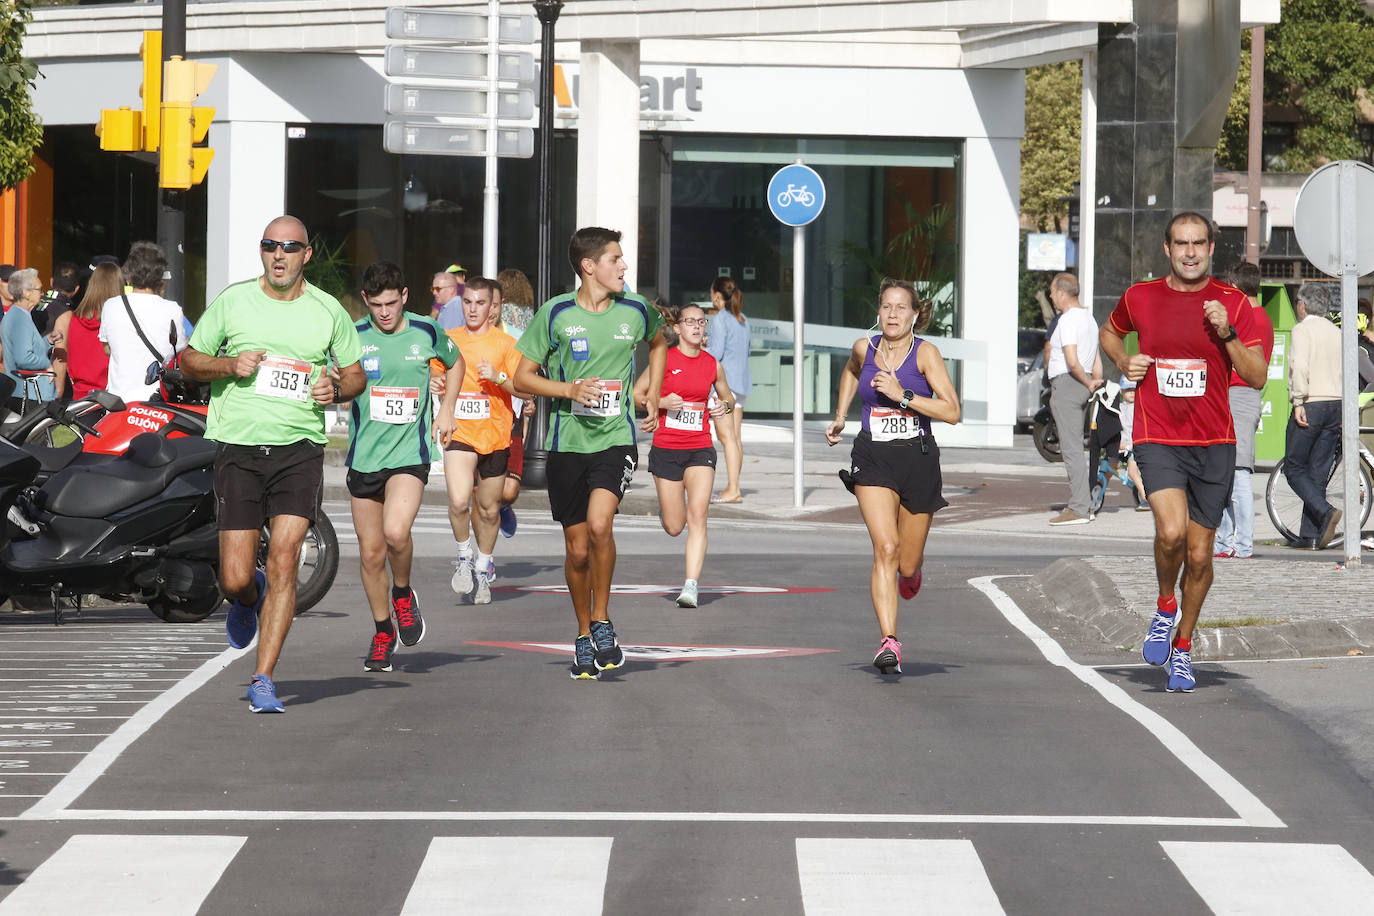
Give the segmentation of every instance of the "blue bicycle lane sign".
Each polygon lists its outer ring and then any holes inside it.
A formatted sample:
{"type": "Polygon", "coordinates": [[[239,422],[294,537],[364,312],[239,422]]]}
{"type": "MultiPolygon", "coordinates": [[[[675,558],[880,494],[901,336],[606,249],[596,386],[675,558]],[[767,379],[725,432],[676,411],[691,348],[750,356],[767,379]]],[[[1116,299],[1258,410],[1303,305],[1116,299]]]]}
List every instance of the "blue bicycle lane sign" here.
{"type": "Polygon", "coordinates": [[[779,169],[770,180],[767,191],[768,204],[773,215],[783,224],[792,227],[802,227],[814,221],[821,213],[825,200],[825,186],[820,176],[808,166],[798,163],[794,163],[779,169]]]}

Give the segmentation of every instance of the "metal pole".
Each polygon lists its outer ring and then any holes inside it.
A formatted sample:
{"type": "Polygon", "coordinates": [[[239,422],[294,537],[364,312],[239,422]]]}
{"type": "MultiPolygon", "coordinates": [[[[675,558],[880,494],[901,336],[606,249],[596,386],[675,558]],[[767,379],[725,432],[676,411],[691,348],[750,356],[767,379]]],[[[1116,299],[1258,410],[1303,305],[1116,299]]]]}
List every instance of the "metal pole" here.
{"type": "MultiPolygon", "coordinates": [[[[166,255],[168,276],[163,294],[167,299],[184,305],[185,193],[179,190],[158,188],[157,242],[166,255]]],[[[162,56],[164,62],[174,56],[185,58],[186,30],[186,0],[164,0],[162,7],[162,56]]],[[[159,157],[163,154],[159,148],[159,157]]]]}
{"type": "Polygon", "coordinates": [[[805,231],[803,227],[795,227],[793,234],[793,307],[794,313],[793,376],[794,396],[793,423],[794,447],[793,451],[794,477],[794,508],[802,508],[804,503],[803,483],[804,467],[804,409],[804,309],[805,231]]]}
{"type": "MultiPolygon", "coordinates": [[[[537,303],[543,303],[552,297],[552,265],[553,235],[552,212],[554,164],[553,160],[554,82],[554,68],[555,26],[563,5],[562,0],[534,0],[534,8],[541,25],[540,90],[538,160],[538,256],[536,286],[537,303]]],[[[548,427],[549,399],[536,397],[526,436],[526,456],[522,486],[538,489],[546,488],[547,451],[545,447],[548,427]]]]}
{"type": "Polygon", "coordinates": [[[1094,308],[1095,231],[1097,131],[1097,53],[1095,49],[1085,52],[1082,60],[1080,164],[1078,260],[1078,273],[1081,301],[1086,304],[1091,314],[1094,308]]]}
{"type": "Polygon", "coordinates": [[[1251,67],[1248,140],[1248,211],[1245,260],[1258,266],[1260,257],[1262,157],[1263,96],[1264,43],[1265,29],[1261,26],[1252,29],[1251,46],[1251,67]]]}
{"type": "Polygon", "coordinates": [[[1356,220],[1356,173],[1354,160],[1341,160],[1339,168],[1341,283],[1341,327],[1342,403],[1341,439],[1344,464],[1343,498],[1345,563],[1347,568],[1361,566],[1359,491],[1358,473],[1360,461],[1358,434],[1359,430],[1357,401],[1358,371],[1356,322],[1358,278],[1356,220]]]}
{"type": "Polygon", "coordinates": [[[484,201],[482,275],[493,279],[499,271],[497,250],[499,217],[498,161],[497,149],[498,109],[498,65],[500,21],[500,0],[488,0],[487,117],[484,201]]]}

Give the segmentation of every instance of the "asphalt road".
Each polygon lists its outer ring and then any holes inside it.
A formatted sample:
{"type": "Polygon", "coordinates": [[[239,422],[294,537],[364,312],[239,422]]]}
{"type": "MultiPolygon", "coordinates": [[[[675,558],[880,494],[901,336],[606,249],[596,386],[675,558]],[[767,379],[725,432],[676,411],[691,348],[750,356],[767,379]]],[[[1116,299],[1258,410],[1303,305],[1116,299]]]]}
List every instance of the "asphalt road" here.
{"type": "Polygon", "coordinates": [[[1197,693],[1165,694],[1161,672],[1065,629],[1018,589],[1018,580],[1062,555],[1064,540],[934,533],[922,593],[901,609],[905,676],[880,677],[869,665],[878,637],[867,595],[868,537],[858,526],[734,521],[714,528],[701,609],[676,609],[682,550],[647,519],[621,518],[613,616],[631,662],[596,683],[566,677],[574,624],[562,581],[561,535],[551,522],[524,517],[518,537],[498,545],[499,586],[489,607],[458,606],[448,588],[450,543],[441,513],[424,510],[415,582],[430,629],[421,645],[397,650],[393,674],[364,674],[361,662],[370,634],[345,513],[333,505],[346,556],[333,592],[294,626],[277,679],[287,714],[251,717],[242,698],[253,656],[224,650],[221,613],[200,625],[169,626],[136,609],[89,613],[60,630],[43,617],[0,616],[0,913],[408,913],[806,914],[863,912],[1048,913],[1366,912],[1374,893],[1374,769],[1360,702],[1374,673],[1361,659],[1200,667],[1197,693]]]}

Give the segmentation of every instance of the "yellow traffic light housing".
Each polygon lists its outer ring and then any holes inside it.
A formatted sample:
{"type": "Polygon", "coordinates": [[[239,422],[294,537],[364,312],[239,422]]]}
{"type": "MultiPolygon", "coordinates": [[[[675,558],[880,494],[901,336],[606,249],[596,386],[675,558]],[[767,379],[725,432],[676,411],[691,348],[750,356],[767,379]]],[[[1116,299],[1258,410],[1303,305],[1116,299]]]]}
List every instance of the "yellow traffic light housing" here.
{"type": "Polygon", "coordinates": [[[215,153],[212,149],[195,146],[205,139],[215,112],[214,108],[193,106],[194,101],[208,86],[216,70],[216,65],[183,60],[177,56],[165,63],[162,85],[163,93],[161,135],[162,144],[159,165],[159,185],[164,188],[186,190],[203,180],[215,153]]]}
{"type": "Polygon", "coordinates": [[[140,49],[142,72],[142,82],[139,89],[142,102],[142,138],[141,149],[149,151],[157,150],[159,146],[162,86],[162,32],[155,30],[144,31],[144,37],[140,49]]]}
{"type": "Polygon", "coordinates": [[[102,110],[100,122],[96,125],[96,133],[100,138],[100,149],[110,151],[134,151],[142,149],[143,135],[142,114],[127,107],[122,107],[115,110],[102,110]]]}

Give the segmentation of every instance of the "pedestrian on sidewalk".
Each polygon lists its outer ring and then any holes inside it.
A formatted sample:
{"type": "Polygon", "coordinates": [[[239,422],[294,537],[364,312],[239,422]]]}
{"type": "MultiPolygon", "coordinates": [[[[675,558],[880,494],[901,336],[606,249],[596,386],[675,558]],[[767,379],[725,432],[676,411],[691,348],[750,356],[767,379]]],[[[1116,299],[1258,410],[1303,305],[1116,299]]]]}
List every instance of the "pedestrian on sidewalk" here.
{"type": "Polygon", "coordinates": [[[1340,452],[1342,380],[1341,331],[1328,317],[1339,293],[1335,284],[1307,281],[1299,287],[1295,314],[1299,321],[1292,330],[1289,358],[1289,395],[1292,407],[1285,439],[1284,476],[1292,490],[1302,499],[1304,507],[1300,529],[1300,546],[1323,550],[1332,542],[1342,513],[1326,499],[1326,487],[1340,452]]]}
{"type": "MultiPolygon", "coordinates": [[[[735,409],[723,367],[700,347],[707,320],[701,306],[690,304],[666,310],[665,321],[677,334],[677,343],[667,351],[663,382],[660,390],[658,421],[648,459],[660,505],[660,522],[670,537],[676,537],[687,527],[685,583],[676,601],[680,608],[698,607],[698,586],[707,548],[707,523],[717,459],[706,417],[725,418],[735,409]]],[[[650,371],[647,367],[634,386],[635,403],[643,408],[649,399],[650,371]]]]}
{"type": "Polygon", "coordinates": [[[1234,481],[1235,441],[1227,385],[1233,366],[1245,383],[1258,390],[1266,383],[1267,367],[1250,305],[1242,292],[1209,276],[1214,244],[1213,222],[1194,211],[1174,215],[1166,229],[1163,248],[1171,267],[1166,277],[1134,284],[1125,291],[1100,333],[1101,349],[1127,378],[1140,384],[1131,437],[1155,524],[1154,554],[1159,591],[1157,607],[1141,649],[1146,663],[1168,667],[1166,690],[1191,692],[1196,685],[1191,658],[1192,637],[1213,577],[1213,541],[1234,481]],[[1133,331],[1138,335],[1139,353],[1127,356],[1124,338],[1133,331]],[[1182,571],[1182,604],[1174,596],[1182,571]]]}
{"type": "Polygon", "coordinates": [[[727,381],[732,393],[734,409],[715,418],[716,435],[720,438],[725,455],[727,482],[725,489],[714,500],[725,504],[742,502],[741,479],[743,454],[742,435],[743,408],[752,390],[752,380],[749,368],[751,334],[748,321],[742,310],[742,292],[731,277],[717,277],[711,287],[711,298],[717,309],[711,320],[706,349],[724,368],[727,381]]]}
{"type": "Polygon", "coordinates": [[[1091,314],[1079,301],[1079,285],[1076,277],[1069,273],[1060,273],[1051,280],[1050,299],[1060,317],[1050,340],[1050,350],[1047,368],[1051,388],[1050,405],[1058,433],[1063,461],[1069,484],[1069,500],[1061,513],[1049,522],[1056,526],[1084,524],[1091,520],[1091,478],[1096,476],[1096,463],[1090,469],[1084,446],[1085,413],[1090,395],[1103,383],[1100,357],[1098,353],[1098,327],[1091,314]]]}
{"type": "MultiPolygon", "coordinates": [[[[1228,392],[1236,439],[1236,460],[1231,496],[1217,531],[1214,546],[1214,558],[1253,558],[1254,496],[1252,478],[1256,447],[1256,437],[1262,413],[1262,392],[1248,385],[1232,367],[1228,392]]],[[[1228,273],[1228,282],[1246,295],[1259,337],[1267,366],[1273,347],[1273,324],[1259,302],[1260,270],[1251,262],[1240,262],[1228,273]]]]}
{"type": "Polygon", "coordinates": [[[918,297],[913,283],[886,277],[879,286],[878,334],[856,340],[839,381],[836,416],[825,431],[830,446],[840,443],[849,405],[857,392],[862,406],[861,429],[852,446],[850,469],[840,471],[840,478],[857,499],[873,545],[874,556],[869,589],[882,639],[873,663],[881,674],[901,674],[901,643],[897,638],[897,598],[912,599],[921,587],[925,545],[935,512],[947,505],[943,497],[939,449],[930,430],[932,418],[953,425],[961,419],[960,403],[937,346],[915,335],[929,324],[932,302],[918,297]]]}

